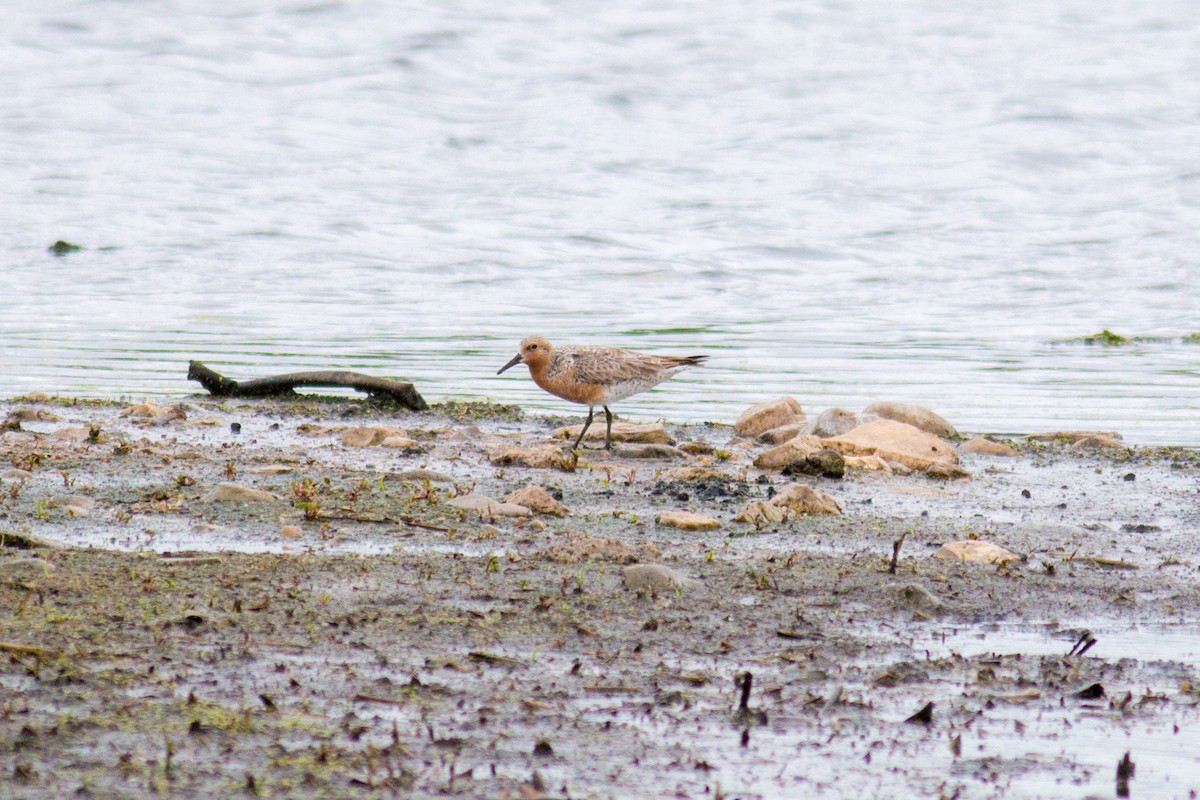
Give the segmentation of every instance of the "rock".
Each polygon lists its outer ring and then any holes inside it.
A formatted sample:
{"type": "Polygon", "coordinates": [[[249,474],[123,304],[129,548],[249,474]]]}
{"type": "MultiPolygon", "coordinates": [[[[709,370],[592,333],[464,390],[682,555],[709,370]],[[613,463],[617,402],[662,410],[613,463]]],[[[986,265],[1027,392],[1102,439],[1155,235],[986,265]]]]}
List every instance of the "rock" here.
{"type": "Polygon", "coordinates": [[[794,483],[787,486],[771,499],[770,504],[778,508],[785,508],[797,515],[814,514],[840,515],[842,510],[837,500],[827,493],[802,483],[794,483]]]}
{"type": "Polygon", "coordinates": [[[247,471],[252,474],[269,475],[283,474],[293,471],[294,466],[285,464],[273,464],[250,468],[247,471]]]}
{"type": "Polygon", "coordinates": [[[379,442],[377,446],[388,448],[394,448],[409,451],[424,451],[425,448],[416,440],[406,436],[396,435],[389,435],[379,442]]]}
{"type": "Polygon", "coordinates": [[[63,544],[25,533],[18,533],[14,531],[0,531],[0,548],[19,549],[33,549],[37,548],[50,549],[68,549],[63,544]]]}
{"type": "Polygon", "coordinates": [[[41,421],[56,422],[61,421],[61,417],[51,412],[26,406],[21,406],[12,410],[6,419],[11,422],[18,422],[41,421]]]}
{"type": "Polygon", "coordinates": [[[552,468],[573,473],[576,465],[576,458],[574,454],[559,447],[551,445],[535,448],[522,448],[505,444],[488,452],[489,462],[497,466],[520,466],[534,468],[552,468]]]}
{"type": "Polygon", "coordinates": [[[684,459],[688,456],[681,450],[672,446],[663,444],[634,444],[615,448],[612,452],[615,457],[646,460],[663,460],[684,459]]]}
{"type": "Polygon", "coordinates": [[[757,437],[760,441],[776,445],[783,444],[793,439],[802,434],[807,424],[799,422],[781,426],[765,431],[757,437]]]}
{"type": "Polygon", "coordinates": [[[50,498],[48,506],[61,508],[71,517],[84,517],[89,516],[95,511],[96,505],[95,500],[89,497],[72,495],[60,495],[50,498]]]}
{"type": "Polygon", "coordinates": [[[844,476],[846,465],[846,459],[834,449],[824,448],[818,452],[807,456],[803,459],[794,461],[784,467],[782,472],[787,475],[805,475],[840,479],[844,476]]]}
{"type": "Polygon", "coordinates": [[[281,538],[296,539],[302,538],[302,529],[296,525],[283,525],[280,530],[280,534],[281,538]]]}
{"type": "Polygon", "coordinates": [[[527,508],[536,513],[558,516],[564,516],[568,514],[568,508],[553,497],[544,487],[536,485],[530,485],[511,493],[504,498],[505,503],[513,504],[527,508]]]}
{"type": "Polygon", "coordinates": [[[917,470],[925,470],[933,463],[956,464],[959,457],[953,447],[942,439],[909,425],[891,420],[879,419],[859,426],[848,433],[823,440],[826,445],[848,455],[876,455],[890,462],[895,461],[917,470]]]}
{"type": "Polygon", "coordinates": [[[970,479],[971,475],[967,470],[956,464],[947,464],[938,462],[932,464],[924,470],[925,474],[931,478],[945,480],[951,480],[970,479]]]}
{"type": "Polygon", "coordinates": [[[714,480],[727,481],[736,479],[734,475],[711,467],[703,466],[689,466],[669,469],[662,474],[661,479],[671,481],[696,482],[714,480]]]}
{"type": "Polygon", "coordinates": [[[13,558],[0,558],[0,583],[24,586],[37,583],[47,578],[55,569],[54,565],[50,562],[40,558],[29,556],[22,556],[13,558]]]}
{"type": "Polygon", "coordinates": [[[941,416],[929,409],[920,405],[892,402],[876,402],[868,406],[864,411],[864,415],[874,415],[880,418],[888,419],[907,424],[942,438],[957,437],[957,432],[953,426],[941,416]]]}
{"type": "Polygon", "coordinates": [[[659,514],[657,518],[657,524],[676,528],[685,531],[694,531],[711,530],[720,528],[720,523],[716,520],[706,516],[686,511],[666,511],[659,514]]]}
{"type": "Polygon", "coordinates": [[[855,413],[845,409],[835,407],[824,411],[804,428],[803,433],[821,438],[825,438],[842,435],[862,424],[863,420],[855,413]]]}
{"type": "Polygon", "coordinates": [[[945,544],[932,554],[934,558],[965,561],[970,562],[988,564],[1001,564],[1021,561],[1020,557],[1013,553],[999,546],[980,540],[962,540],[945,544]]]}
{"type": "MultiPolygon", "coordinates": [[[[880,470],[888,474],[894,472],[888,462],[878,456],[870,455],[872,456],[844,456],[845,464],[847,468],[866,470],[880,470]]],[[[906,467],[905,472],[910,471],[906,467]]]]}
{"type": "MultiPolygon", "coordinates": [[[[641,424],[621,422],[614,422],[612,428],[612,442],[631,442],[674,445],[675,441],[668,433],[662,423],[653,423],[641,424]]],[[[581,424],[559,428],[552,434],[552,438],[565,439],[574,442],[578,437],[583,425],[581,424]]],[[[593,420],[584,441],[604,440],[606,433],[606,427],[603,421],[593,420]]]]}
{"type": "Polygon", "coordinates": [[[417,468],[419,469],[410,469],[395,473],[390,473],[385,476],[387,480],[410,481],[421,482],[428,481],[438,483],[454,483],[455,479],[451,476],[443,473],[417,468]]]}
{"type": "Polygon", "coordinates": [[[364,447],[382,445],[387,439],[414,441],[408,438],[407,430],[390,426],[364,426],[344,429],[342,433],[342,443],[349,447],[364,447]]]}
{"type": "Polygon", "coordinates": [[[74,442],[85,442],[92,438],[92,430],[90,427],[78,426],[66,426],[53,431],[51,435],[54,439],[61,441],[74,442]]]}
{"type": "Polygon", "coordinates": [[[637,592],[655,593],[659,592],[672,593],[682,590],[697,583],[671,568],[661,564],[637,564],[625,568],[623,574],[625,585],[630,589],[637,592]]]}
{"type": "Polygon", "coordinates": [[[29,471],[17,468],[13,468],[6,471],[0,475],[0,479],[23,482],[27,482],[32,479],[33,473],[29,471]]]}
{"type": "Polygon", "coordinates": [[[805,414],[798,401],[788,395],[771,401],[755,404],[744,411],[735,422],[734,429],[737,434],[746,437],[755,437],[769,430],[783,426],[804,422],[806,418],[805,414]]]}
{"type": "Polygon", "coordinates": [[[591,559],[614,561],[620,563],[631,563],[660,556],[660,552],[654,543],[645,543],[636,547],[612,538],[592,537],[585,534],[569,534],[564,541],[558,542],[543,550],[537,554],[553,561],[567,563],[577,563],[584,560],[591,559]]]}
{"type": "Polygon", "coordinates": [[[472,493],[447,500],[447,505],[464,510],[477,512],[481,517],[489,518],[507,516],[527,517],[532,513],[529,508],[511,503],[497,501],[493,499],[480,494],[472,493]]]}
{"type": "Polygon", "coordinates": [[[152,401],[147,401],[143,403],[127,407],[119,412],[119,416],[132,418],[140,425],[161,425],[174,421],[187,419],[186,411],[182,405],[168,406],[162,406],[152,401]]]}
{"type": "Polygon", "coordinates": [[[229,502],[262,502],[273,501],[278,499],[275,495],[269,492],[232,483],[221,483],[201,498],[206,501],[229,502]]]}
{"type": "Polygon", "coordinates": [[[975,436],[960,446],[960,452],[977,455],[1007,457],[1019,457],[1022,453],[1010,445],[994,441],[981,436],[975,436]]]}
{"type": "Polygon", "coordinates": [[[1062,430],[1029,434],[1023,438],[1034,441],[1047,441],[1072,444],[1082,439],[1093,438],[1116,440],[1121,440],[1122,436],[1118,432],[1106,431],[1062,430]]]}
{"type": "Polygon", "coordinates": [[[934,611],[940,610],[944,607],[944,603],[926,587],[916,583],[906,584],[888,584],[884,586],[885,590],[894,596],[901,604],[918,609],[934,611]]]}
{"type": "Polygon", "coordinates": [[[1079,438],[1071,446],[1072,450],[1121,448],[1125,446],[1122,441],[1106,436],[1097,435],[1079,438]]]}
{"type": "Polygon", "coordinates": [[[823,447],[821,440],[814,436],[804,435],[792,439],[784,444],[769,449],[759,454],[753,461],[754,466],[763,469],[781,469],[794,462],[802,460],[821,451],[823,447]]]}
{"type": "Polygon", "coordinates": [[[771,504],[762,500],[757,500],[750,503],[734,517],[734,521],[753,525],[757,527],[767,524],[782,522],[789,516],[788,510],[771,504]]]}
{"type": "Polygon", "coordinates": [[[298,434],[310,437],[318,437],[331,433],[331,428],[314,423],[306,422],[299,425],[296,429],[298,434]]]}
{"type": "Polygon", "coordinates": [[[714,455],[717,448],[710,444],[703,442],[692,441],[682,443],[678,446],[680,450],[690,455],[714,455]]]}

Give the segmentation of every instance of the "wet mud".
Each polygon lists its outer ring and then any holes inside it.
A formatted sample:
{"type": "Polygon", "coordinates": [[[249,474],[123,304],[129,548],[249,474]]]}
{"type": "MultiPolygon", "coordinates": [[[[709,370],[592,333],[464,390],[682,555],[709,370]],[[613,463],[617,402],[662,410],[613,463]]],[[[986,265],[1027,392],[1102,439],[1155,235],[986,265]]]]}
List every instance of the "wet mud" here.
{"type": "Polygon", "coordinates": [[[1014,440],[1019,458],[962,455],[967,481],[849,469],[841,480],[755,469],[750,461],[767,447],[720,425],[665,426],[675,444],[584,451],[551,467],[496,466],[489,456],[500,447],[562,447],[551,435],[564,420],[522,417],[512,408],[459,404],[413,413],[336,399],[291,404],[189,401],[176,412],[41,399],[2,404],[10,423],[0,444],[0,797],[696,797],[1187,797],[1200,786],[1194,743],[1200,731],[1198,453],[1181,449],[1076,448],[1065,442],[1014,440]],[[740,509],[797,481],[833,495],[843,513],[754,525],[732,521],[740,509]],[[1002,546],[1020,557],[1000,565],[933,558],[945,542],[975,538],[1002,546]],[[529,484],[543,486],[570,514],[514,512],[500,501],[529,484]],[[681,583],[631,589],[624,572],[632,564],[661,564],[682,575],[681,583]],[[716,520],[717,529],[688,531],[657,524],[666,511],[690,511],[716,520]],[[390,445],[348,446],[346,429],[374,427],[390,445]],[[472,494],[497,503],[458,508],[472,494]]]}

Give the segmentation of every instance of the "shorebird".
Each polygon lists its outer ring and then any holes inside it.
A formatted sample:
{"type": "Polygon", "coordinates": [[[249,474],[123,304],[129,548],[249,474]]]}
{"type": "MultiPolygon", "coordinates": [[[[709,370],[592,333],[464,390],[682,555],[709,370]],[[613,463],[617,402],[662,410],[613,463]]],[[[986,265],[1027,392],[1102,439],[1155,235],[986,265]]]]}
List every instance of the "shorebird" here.
{"type": "Polygon", "coordinates": [[[663,356],[641,353],[611,346],[567,345],[555,347],[545,338],[534,336],[523,340],[516,355],[497,372],[498,376],[519,363],[527,364],[534,382],[544,390],[565,400],[587,405],[589,409],[583,428],[572,449],[579,447],[593,419],[594,406],[600,405],[604,410],[607,422],[605,449],[611,449],[612,415],[607,405],[652,388],[683,369],[702,365],[707,356],[663,356]]]}

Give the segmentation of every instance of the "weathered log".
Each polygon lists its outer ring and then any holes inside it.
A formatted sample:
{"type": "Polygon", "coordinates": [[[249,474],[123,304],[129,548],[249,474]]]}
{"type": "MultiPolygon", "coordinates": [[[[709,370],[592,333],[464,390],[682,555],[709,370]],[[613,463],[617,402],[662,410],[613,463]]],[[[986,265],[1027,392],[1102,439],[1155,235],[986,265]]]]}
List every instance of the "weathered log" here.
{"type": "Polygon", "coordinates": [[[350,371],[319,371],[291,373],[244,381],[237,381],[224,377],[198,361],[190,361],[187,378],[199,382],[211,395],[219,397],[277,397],[296,396],[296,387],[345,387],[364,392],[373,397],[385,397],[415,411],[425,410],[428,406],[412,384],[350,371]]]}

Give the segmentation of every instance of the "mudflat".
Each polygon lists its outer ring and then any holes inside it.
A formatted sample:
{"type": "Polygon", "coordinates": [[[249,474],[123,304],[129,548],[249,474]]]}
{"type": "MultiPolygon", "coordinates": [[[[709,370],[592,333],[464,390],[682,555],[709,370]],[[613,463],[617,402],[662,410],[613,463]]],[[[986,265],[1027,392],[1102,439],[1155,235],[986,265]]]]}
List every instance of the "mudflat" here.
{"type": "Polygon", "coordinates": [[[1200,453],[1180,448],[1140,449],[1106,433],[1050,435],[966,446],[960,436],[928,464],[868,453],[849,437],[788,431],[793,454],[722,424],[617,426],[616,449],[568,451],[567,420],[526,417],[513,407],[450,403],[416,414],[352,399],[123,404],[34,398],[0,403],[0,624],[0,798],[119,797],[893,797],[1185,797],[1200,786],[1196,763],[1200,590],[1200,453]]]}

